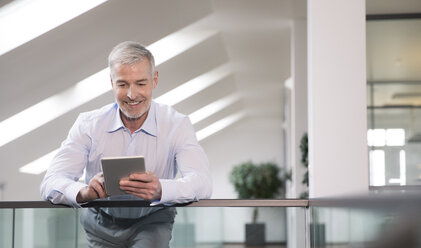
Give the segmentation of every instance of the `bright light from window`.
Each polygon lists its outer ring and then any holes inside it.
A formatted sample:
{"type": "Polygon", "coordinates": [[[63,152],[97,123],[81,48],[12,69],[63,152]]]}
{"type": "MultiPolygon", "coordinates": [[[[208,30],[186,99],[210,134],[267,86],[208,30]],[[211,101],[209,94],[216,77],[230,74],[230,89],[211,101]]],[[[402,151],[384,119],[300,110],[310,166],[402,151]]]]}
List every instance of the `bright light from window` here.
{"type": "Polygon", "coordinates": [[[400,185],[406,185],[406,154],[404,150],[401,150],[399,154],[400,158],[400,185]]]}
{"type": "Polygon", "coordinates": [[[404,129],[387,129],[386,132],[386,145],[389,146],[404,146],[405,144],[405,133],[404,129]]]}
{"type": "Polygon", "coordinates": [[[371,146],[385,146],[386,142],[386,133],[384,129],[369,129],[367,133],[368,145],[371,146]]]}
{"type": "Polygon", "coordinates": [[[46,0],[15,0],[0,9],[0,55],[4,54],[9,51],[51,30],[91,9],[107,1],[105,0],[76,0],[68,1],[46,0]]]}
{"type": "MultiPolygon", "coordinates": [[[[197,138],[199,141],[204,139],[221,130],[229,126],[243,118],[246,114],[243,112],[239,112],[228,116],[204,128],[196,133],[197,138]]],[[[35,160],[20,168],[19,170],[21,173],[36,174],[40,174],[47,170],[53,158],[58,151],[57,149],[35,160]]],[[[86,171],[84,174],[80,180],[84,179],[86,171]]]]}
{"type": "Polygon", "coordinates": [[[163,103],[171,106],[176,104],[201,91],[214,84],[230,74],[231,70],[228,64],[224,64],[187,82],[175,88],[155,99],[155,101],[159,103],[163,103]]]}
{"type": "Polygon", "coordinates": [[[54,156],[57,154],[58,150],[58,149],[55,150],[39,158],[24,166],[19,169],[20,172],[24,173],[35,174],[39,174],[45,171],[49,166],[54,156]]]}
{"type": "Polygon", "coordinates": [[[196,132],[196,134],[198,141],[200,141],[227,127],[238,121],[244,117],[246,113],[242,112],[238,112],[234,114],[233,114],[222,119],[196,132]]]}
{"type": "MultiPolygon", "coordinates": [[[[0,147],[30,132],[56,118],[111,90],[108,67],[98,72],[79,82],[72,87],[60,93],[41,101],[5,120],[0,123],[0,147]],[[42,112],[42,116],[38,115],[42,112]]],[[[156,66],[172,58],[168,56],[158,57],[169,49],[169,54],[176,56],[215,34],[215,31],[206,31],[202,32],[192,31],[187,28],[170,35],[154,43],[149,46],[152,53],[156,53],[156,66]],[[175,51],[169,43],[168,40],[179,50],[175,51]]],[[[215,74],[210,74],[198,79],[192,83],[197,83],[199,87],[222,75],[228,71],[227,67],[217,68],[215,74]],[[198,81],[205,80],[202,82],[198,81]]],[[[173,99],[175,95],[170,95],[169,99],[164,99],[164,101],[173,99]]]]}
{"type": "Polygon", "coordinates": [[[389,184],[400,184],[401,183],[401,179],[399,178],[390,178],[389,180],[389,184]]]}
{"type": "Polygon", "coordinates": [[[174,33],[169,35],[162,39],[148,46],[148,48],[154,56],[155,60],[155,64],[158,65],[163,63],[192,47],[217,33],[217,31],[209,30],[191,30],[187,28],[174,33]]]}
{"type": "Polygon", "coordinates": [[[208,117],[220,111],[235,102],[240,99],[240,95],[238,93],[234,93],[209,104],[190,114],[189,117],[193,125],[208,117]]]}
{"type": "Polygon", "coordinates": [[[382,150],[373,150],[375,151],[370,151],[370,182],[371,180],[373,186],[384,186],[385,184],[385,152],[382,150]]]}
{"type": "MultiPolygon", "coordinates": [[[[1,122],[0,123],[0,147],[14,140],[81,105],[111,90],[109,78],[109,70],[106,68],[83,80],[67,90],[44,100],[21,112],[1,122]],[[44,113],[40,119],[39,113],[44,113]]],[[[188,27],[171,34],[147,47],[154,54],[156,65],[157,66],[182,53],[212,36],[217,33],[214,31],[198,31],[192,30],[188,27]]],[[[192,89],[188,89],[192,86],[185,86],[175,92],[180,93],[183,89],[188,90],[189,94],[181,93],[189,96],[196,93],[223,78],[231,72],[226,64],[215,69],[203,76],[193,79],[188,85],[195,84],[192,89]]],[[[35,174],[39,174],[45,171],[48,167],[53,156],[58,151],[56,150],[20,168],[20,172],[35,174]]],[[[182,100],[174,100],[173,92],[162,99],[162,102],[167,104],[176,103],[182,100]]]]}
{"type": "Polygon", "coordinates": [[[367,132],[367,141],[369,146],[404,146],[405,144],[405,130],[403,129],[369,129],[367,132]]]}
{"type": "Polygon", "coordinates": [[[21,136],[32,131],[37,128],[45,124],[87,102],[109,91],[111,87],[110,85],[108,68],[107,68],[85,79],[74,86],[62,92],[48,98],[28,108],[1,122],[0,123],[0,147],[21,136]]]}

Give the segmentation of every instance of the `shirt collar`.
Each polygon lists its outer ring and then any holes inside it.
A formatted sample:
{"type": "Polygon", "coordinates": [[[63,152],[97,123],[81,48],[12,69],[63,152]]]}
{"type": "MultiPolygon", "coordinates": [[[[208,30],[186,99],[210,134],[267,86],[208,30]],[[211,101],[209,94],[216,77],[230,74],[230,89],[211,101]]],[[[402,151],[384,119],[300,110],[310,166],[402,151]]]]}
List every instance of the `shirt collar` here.
{"type": "Polygon", "coordinates": [[[117,103],[114,103],[115,114],[113,119],[112,119],[108,129],[108,132],[114,132],[120,129],[125,127],[121,119],[120,115],[120,111],[117,103]]]}
{"type": "MultiPolygon", "coordinates": [[[[135,131],[135,133],[141,131],[156,137],[156,131],[157,129],[156,124],[155,107],[155,103],[151,100],[151,105],[146,119],[141,128],[135,131]]],[[[114,107],[116,111],[115,115],[109,126],[108,131],[109,133],[114,132],[120,129],[125,128],[124,124],[121,119],[120,112],[119,108],[117,103],[115,103],[114,107]]]]}
{"type": "Polygon", "coordinates": [[[145,121],[140,129],[148,134],[149,134],[156,137],[157,135],[157,129],[155,109],[155,104],[152,100],[151,102],[150,108],[148,114],[148,115],[145,121]]]}

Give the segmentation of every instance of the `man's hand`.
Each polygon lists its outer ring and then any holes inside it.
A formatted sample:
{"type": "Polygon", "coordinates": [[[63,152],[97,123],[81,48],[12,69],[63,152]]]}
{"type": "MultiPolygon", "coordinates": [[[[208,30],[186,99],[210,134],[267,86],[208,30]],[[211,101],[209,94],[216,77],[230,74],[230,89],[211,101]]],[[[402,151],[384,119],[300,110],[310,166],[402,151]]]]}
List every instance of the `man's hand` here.
{"type": "Polygon", "coordinates": [[[78,194],[76,199],[78,203],[81,203],[91,201],[99,198],[103,199],[107,197],[104,186],[104,180],[103,173],[101,172],[97,174],[90,180],[89,185],[81,189],[78,194]]]}
{"type": "Polygon", "coordinates": [[[160,199],[162,194],[162,189],[158,177],[151,172],[147,171],[149,172],[143,173],[135,173],[131,174],[128,178],[124,178],[120,180],[120,189],[124,191],[129,194],[136,196],[149,201],[160,199]]]}

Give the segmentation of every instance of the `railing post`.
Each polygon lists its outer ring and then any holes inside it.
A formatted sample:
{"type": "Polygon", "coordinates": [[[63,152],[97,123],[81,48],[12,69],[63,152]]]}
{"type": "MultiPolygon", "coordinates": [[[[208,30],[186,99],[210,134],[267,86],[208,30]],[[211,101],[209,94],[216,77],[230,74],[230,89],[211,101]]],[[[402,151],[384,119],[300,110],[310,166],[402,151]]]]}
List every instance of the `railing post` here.
{"type": "Polygon", "coordinates": [[[75,248],[78,248],[78,228],[79,230],[78,225],[78,209],[74,209],[75,215],[75,248]]]}
{"type": "Polygon", "coordinates": [[[311,242],[310,237],[311,237],[310,233],[311,215],[311,207],[309,206],[307,206],[305,210],[305,238],[306,236],[305,240],[306,248],[311,248],[311,242]]]}
{"type": "Polygon", "coordinates": [[[15,208],[13,208],[12,213],[12,248],[14,248],[15,244],[14,246],[15,238],[15,208]]]}

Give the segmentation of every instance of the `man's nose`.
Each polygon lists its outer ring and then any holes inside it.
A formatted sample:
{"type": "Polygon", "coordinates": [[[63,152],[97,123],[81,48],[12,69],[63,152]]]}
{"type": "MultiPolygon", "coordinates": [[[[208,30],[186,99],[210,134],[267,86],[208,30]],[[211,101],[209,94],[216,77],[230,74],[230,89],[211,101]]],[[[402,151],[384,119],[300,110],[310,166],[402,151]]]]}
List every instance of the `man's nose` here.
{"type": "Polygon", "coordinates": [[[127,92],[127,97],[130,99],[135,99],[136,97],[135,91],[136,92],[134,88],[132,87],[134,86],[130,86],[127,92]]]}

